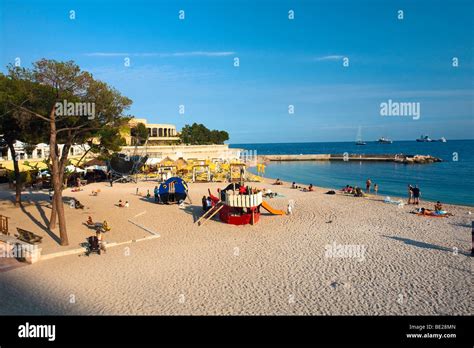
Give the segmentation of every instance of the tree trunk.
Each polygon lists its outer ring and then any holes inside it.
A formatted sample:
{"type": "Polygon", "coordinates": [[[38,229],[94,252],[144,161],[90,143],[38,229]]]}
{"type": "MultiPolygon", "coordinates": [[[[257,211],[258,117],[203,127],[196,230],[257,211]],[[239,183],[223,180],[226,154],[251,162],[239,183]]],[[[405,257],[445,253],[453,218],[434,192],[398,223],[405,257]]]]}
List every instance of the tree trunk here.
{"type": "MultiPolygon", "coordinates": [[[[64,151],[69,151],[70,145],[64,145],[62,153],[61,160],[59,163],[59,169],[60,181],[63,186],[64,182],[64,171],[66,160],[64,155],[64,151]]],[[[57,213],[58,215],[56,201],[53,195],[52,205],[52,209],[50,219],[49,228],[52,229],[56,228],[57,213]]],[[[53,153],[56,154],[60,151],[59,150],[56,143],[56,151],[53,153]]],[[[61,187],[61,191],[62,193],[62,189],[61,187]]],[[[51,171],[52,173],[52,168],[51,171]]]]}
{"type": "Polygon", "coordinates": [[[13,161],[14,167],[15,185],[16,192],[15,197],[15,205],[21,205],[21,191],[22,185],[21,178],[18,161],[16,154],[15,148],[14,147],[14,143],[10,142],[8,142],[8,146],[10,150],[13,161]]]}
{"type": "Polygon", "coordinates": [[[58,156],[57,145],[56,131],[55,114],[55,107],[53,107],[50,116],[50,143],[51,173],[51,177],[52,185],[54,190],[54,194],[53,201],[56,206],[56,210],[57,216],[59,222],[60,238],[60,243],[63,247],[68,245],[68,240],[65,216],[64,207],[62,200],[62,176],[60,172],[60,165],[58,156]]]}
{"type": "Polygon", "coordinates": [[[50,219],[49,223],[49,227],[51,230],[56,228],[57,212],[55,200],[53,194],[53,198],[51,201],[52,207],[50,219]]]}

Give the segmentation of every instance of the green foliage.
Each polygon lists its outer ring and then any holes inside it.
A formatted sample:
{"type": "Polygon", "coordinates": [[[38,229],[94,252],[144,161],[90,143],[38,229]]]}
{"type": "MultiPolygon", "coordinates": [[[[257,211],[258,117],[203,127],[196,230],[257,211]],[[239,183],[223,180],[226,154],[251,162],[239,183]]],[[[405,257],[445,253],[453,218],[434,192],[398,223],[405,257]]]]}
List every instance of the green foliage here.
{"type": "Polygon", "coordinates": [[[72,61],[65,62],[43,59],[33,64],[31,69],[9,67],[9,74],[31,86],[29,94],[36,97],[42,96],[44,106],[42,111],[28,109],[49,118],[51,112],[57,103],[87,103],[94,106],[94,113],[93,117],[78,115],[56,116],[56,127],[58,131],[58,143],[85,143],[95,137],[100,137],[103,127],[120,127],[124,118],[123,112],[131,105],[132,101],[128,98],[121,95],[118,91],[101,81],[95,80],[91,74],[82,70],[72,61]]]}
{"type": "Polygon", "coordinates": [[[149,136],[148,130],[145,125],[146,124],[140,123],[139,122],[136,126],[130,129],[130,135],[133,137],[134,141],[133,145],[141,145],[146,142],[149,136]]]}
{"type": "Polygon", "coordinates": [[[210,130],[202,124],[193,123],[191,126],[187,125],[184,126],[180,134],[181,141],[186,144],[198,145],[215,144],[222,144],[229,139],[229,135],[226,131],[210,130]]]}
{"type": "Polygon", "coordinates": [[[46,88],[36,83],[18,78],[20,68],[15,68],[8,77],[0,73],[0,133],[6,143],[11,144],[18,140],[29,144],[33,144],[45,141],[48,135],[47,124],[30,113],[26,113],[15,106],[18,105],[38,113],[45,111],[48,100],[46,88]]]}
{"type": "MultiPolygon", "coordinates": [[[[33,181],[33,175],[35,175],[35,172],[31,173],[29,172],[31,171],[23,171],[25,172],[20,172],[19,175],[21,185],[28,184],[28,185],[32,183],[33,181]]],[[[16,175],[14,171],[7,170],[7,174],[10,182],[14,182],[16,179],[16,175]]]]}

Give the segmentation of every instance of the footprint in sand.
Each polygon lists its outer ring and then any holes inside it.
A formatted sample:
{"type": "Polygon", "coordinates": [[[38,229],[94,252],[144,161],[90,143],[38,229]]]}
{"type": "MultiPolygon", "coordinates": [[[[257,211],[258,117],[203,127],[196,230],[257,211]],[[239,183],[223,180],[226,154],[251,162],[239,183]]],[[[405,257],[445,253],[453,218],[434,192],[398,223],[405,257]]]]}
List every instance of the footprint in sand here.
{"type": "Polygon", "coordinates": [[[334,282],[330,283],[330,287],[332,287],[334,289],[344,288],[347,289],[351,287],[350,283],[339,282],[337,281],[332,281],[334,282]]]}

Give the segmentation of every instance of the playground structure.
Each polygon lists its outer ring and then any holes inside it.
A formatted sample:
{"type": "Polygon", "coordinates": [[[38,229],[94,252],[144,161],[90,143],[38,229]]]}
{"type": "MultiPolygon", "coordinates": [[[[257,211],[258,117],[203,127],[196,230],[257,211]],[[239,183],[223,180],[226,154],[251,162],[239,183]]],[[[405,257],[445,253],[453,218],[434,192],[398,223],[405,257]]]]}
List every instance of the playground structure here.
{"type": "Polygon", "coordinates": [[[201,226],[219,212],[219,219],[224,223],[236,225],[245,225],[249,224],[253,225],[259,221],[260,217],[260,208],[263,208],[273,215],[285,215],[284,211],[272,208],[267,202],[263,201],[263,196],[261,191],[255,192],[248,187],[234,183],[229,185],[223,190],[220,191],[220,197],[210,196],[214,204],[213,207],[200,217],[196,222],[201,226]]]}
{"type": "Polygon", "coordinates": [[[187,198],[188,194],[188,188],[186,182],[182,179],[178,177],[171,177],[159,186],[159,193],[161,202],[165,204],[174,203],[181,203],[187,198]]]}
{"type": "Polygon", "coordinates": [[[148,159],[147,155],[143,156],[139,155],[134,155],[130,156],[125,154],[120,153],[114,155],[110,160],[108,164],[108,168],[112,176],[112,180],[115,182],[137,182],[136,178],[133,176],[136,175],[144,165],[148,159]]]}
{"type": "Polygon", "coordinates": [[[244,181],[246,170],[245,171],[246,165],[242,163],[231,163],[229,167],[229,180],[230,182],[234,182],[243,183],[244,181]]]}

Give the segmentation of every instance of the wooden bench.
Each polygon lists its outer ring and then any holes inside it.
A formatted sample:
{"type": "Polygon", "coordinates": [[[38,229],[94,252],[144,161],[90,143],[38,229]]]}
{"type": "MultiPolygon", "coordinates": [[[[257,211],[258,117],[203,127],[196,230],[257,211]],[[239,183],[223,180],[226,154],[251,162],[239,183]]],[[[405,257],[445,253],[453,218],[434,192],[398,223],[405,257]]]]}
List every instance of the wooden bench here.
{"type": "Polygon", "coordinates": [[[0,234],[10,235],[9,231],[9,227],[8,222],[9,217],[8,217],[1,215],[0,216],[0,234]]]}
{"type": "Polygon", "coordinates": [[[18,233],[17,238],[22,241],[26,242],[30,244],[37,244],[41,243],[43,237],[37,235],[29,231],[24,230],[20,228],[17,228],[18,233]]]}

